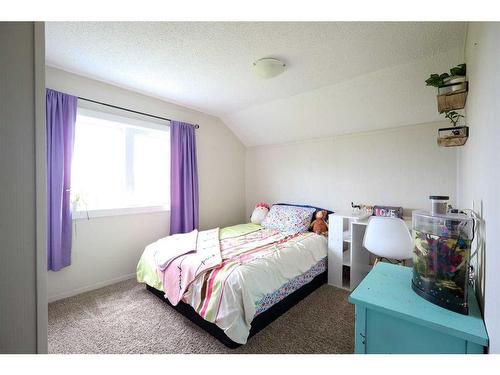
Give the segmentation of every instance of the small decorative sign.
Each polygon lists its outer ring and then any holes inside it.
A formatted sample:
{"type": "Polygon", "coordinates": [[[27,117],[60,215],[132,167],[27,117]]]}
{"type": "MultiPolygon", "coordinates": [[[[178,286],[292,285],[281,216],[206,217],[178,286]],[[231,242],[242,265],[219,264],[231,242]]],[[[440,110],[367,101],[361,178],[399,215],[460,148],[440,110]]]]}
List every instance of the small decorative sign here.
{"type": "Polygon", "coordinates": [[[374,215],[376,216],[389,217],[402,218],[403,216],[403,208],[401,207],[385,206],[374,206],[374,215]]]}

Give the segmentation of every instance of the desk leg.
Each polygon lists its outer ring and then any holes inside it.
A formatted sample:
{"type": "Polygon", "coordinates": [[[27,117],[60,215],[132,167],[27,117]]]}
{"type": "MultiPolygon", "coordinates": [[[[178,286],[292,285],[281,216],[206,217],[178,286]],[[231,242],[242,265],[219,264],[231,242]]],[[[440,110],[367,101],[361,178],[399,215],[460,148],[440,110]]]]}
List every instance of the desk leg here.
{"type": "Polygon", "coordinates": [[[342,281],[343,261],[343,230],[344,226],[342,217],[334,215],[330,215],[329,218],[328,252],[328,284],[332,285],[339,288],[343,287],[342,281]]]}

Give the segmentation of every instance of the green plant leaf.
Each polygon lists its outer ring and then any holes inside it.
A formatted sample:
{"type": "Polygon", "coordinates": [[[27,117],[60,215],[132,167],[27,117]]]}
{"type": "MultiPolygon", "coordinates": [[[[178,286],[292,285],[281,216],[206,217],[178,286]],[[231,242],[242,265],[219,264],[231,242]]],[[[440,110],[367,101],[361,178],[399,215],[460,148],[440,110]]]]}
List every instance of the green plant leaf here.
{"type": "Polygon", "coordinates": [[[427,86],[440,87],[438,86],[442,84],[442,78],[437,74],[431,74],[429,78],[425,81],[427,86]]]}
{"type": "Polygon", "coordinates": [[[451,68],[450,70],[450,74],[447,73],[438,74],[434,73],[430,75],[430,76],[425,82],[427,86],[440,87],[444,86],[444,79],[449,78],[451,73],[452,76],[465,76],[466,70],[466,64],[460,64],[455,67],[451,68]]]}
{"type": "Polygon", "coordinates": [[[451,75],[458,76],[465,76],[466,74],[466,64],[464,63],[462,64],[460,64],[455,67],[451,68],[450,71],[451,75]]]}
{"type": "Polygon", "coordinates": [[[455,111],[445,111],[445,118],[447,118],[453,126],[457,126],[456,125],[460,119],[466,117],[462,115],[455,111]]]}
{"type": "Polygon", "coordinates": [[[443,73],[441,74],[431,74],[429,78],[425,81],[427,86],[440,87],[444,85],[444,84],[443,80],[448,77],[449,77],[449,74],[447,73],[443,73]]]}

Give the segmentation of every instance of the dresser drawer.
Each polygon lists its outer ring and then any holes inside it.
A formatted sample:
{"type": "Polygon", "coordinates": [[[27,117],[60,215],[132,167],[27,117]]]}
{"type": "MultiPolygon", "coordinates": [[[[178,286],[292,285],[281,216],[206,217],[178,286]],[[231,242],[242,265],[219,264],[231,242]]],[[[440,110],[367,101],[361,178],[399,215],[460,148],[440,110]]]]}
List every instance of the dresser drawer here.
{"type": "Polygon", "coordinates": [[[380,353],[395,354],[463,354],[468,353],[468,350],[474,350],[478,353],[482,353],[482,347],[471,344],[473,347],[468,348],[468,342],[463,339],[455,337],[445,333],[401,319],[390,316],[367,308],[366,313],[365,346],[365,353],[382,354],[380,353]]]}

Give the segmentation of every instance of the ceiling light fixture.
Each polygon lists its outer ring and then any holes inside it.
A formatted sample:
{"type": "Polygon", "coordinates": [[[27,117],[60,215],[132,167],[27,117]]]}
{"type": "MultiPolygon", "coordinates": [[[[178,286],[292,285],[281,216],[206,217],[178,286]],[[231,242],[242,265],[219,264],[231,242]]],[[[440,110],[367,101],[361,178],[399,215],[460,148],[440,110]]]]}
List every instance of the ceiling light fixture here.
{"type": "Polygon", "coordinates": [[[282,73],[286,70],[286,64],[278,59],[272,58],[261,58],[263,59],[256,60],[253,64],[253,69],[256,74],[263,78],[271,78],[276,76],[282,73]]]}

